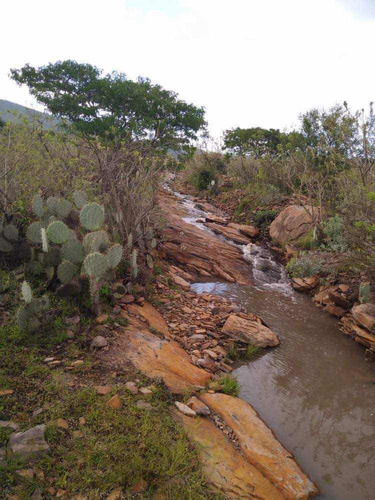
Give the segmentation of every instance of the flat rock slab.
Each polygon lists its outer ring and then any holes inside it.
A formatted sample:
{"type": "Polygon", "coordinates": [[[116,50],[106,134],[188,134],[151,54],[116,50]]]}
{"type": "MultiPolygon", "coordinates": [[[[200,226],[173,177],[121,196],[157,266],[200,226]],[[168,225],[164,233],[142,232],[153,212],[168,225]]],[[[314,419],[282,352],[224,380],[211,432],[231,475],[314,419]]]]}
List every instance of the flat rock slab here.
{"type": "Polygon", "coordinates": [[[270,346],[276,346],[279,344],[279,340],[275,333],[273,333],[269,328],[254,320],[246,319],[232,313],[228,318],[221,331],[236,341],[240,341],[258,347],[264,348],[270,346]]]}
{"type": "Polygon", "coordinates": [[[45,425],[44,424],[33,427],[25,432],[12,433],[9,440],[9,448],[10,452],[20,459],[34,459],[42,453],[49,451],[49,446],[45,440],[44,436],[45,432],[45,425]]]}
{"type": "Polygon", "coordinates": [[[147,302],[144,302],[143,306],[136,304],[128,304],[127,309],[130,313],[141,316],[143,318],[147,321],[149,327],[154,329],[168,337],[169,333],[168,325],[162,316],[157,310],[157,309],[147,302]]]}
{"type": "Polygon", "coordinates": [[[242,499],[255,498],[263,500],[280,500],[284,498],[274,485],[255,467],[246,461],[230,442],[224,436],[211,420],[201,417],[192,418],[184,415],[177,411],[173,411],[174,418],[181,423],[190,440],[197,445],[197,447],[207,484],[213,491],[223,495],[227,499],[242,499]]]}
{"type": "Polygon", "coordinates": [[[111,369],[128,367],[129,363],[149,377],[162,379],[172,393],[182,393],[193,386],[204,387],[207,381],[211,380],[211,375],[202,369],[195,366],[191,363],[189,355],[175,342],[161,339],[146,330],[131,326],[132,327],[122,329],[120,334],[113,343],[108,351],[104,353],[102,359],[111,369]]]}
{"type": "Polygon", "coordinates": [[[240,447],[244,457],[276,487],[284,498],[292,500],[301,499],[307,499],[317,494],[318,490],[314,484],[303,472],[290,453],[285,449],[266,425],[258,416],[254,409],[246,402],[241,399],[218,393],[212,394],[207,393],[199,396],[211,410],[219,415],[224,421],[237,435],[240,447]]]}
{"type": "Polygon", "coordinates": [[[236,228],[229,226],[225,226],[213,223],[206,223],[206,226],[210,229],[216,234],[221,235],[230,240],[236,243],[246,245],[250,242],[250,238],[242,233],[236,228]]]}
{"type": "Polygon", "coordinates": [[[166,225],[162,231],[163,249],[167,257],[183,265],[189,270],[202,276],[217,277],[229,282],[236,282],[240,284],[252,285],[252,276],[250,268],[243,258],[243,253],[236,247],[213,236],[193,225],[182,220],[186,213],[174,197],[169,196],[164,193],[159,198],[159,203],[166,225]]]}
{"type": "Polygon", "coordinates": [[[357,322],[371,332],[375,329],[375,304],[368,303],[366,304],[361,304],[353,307],[351,311],[353,316],[357,322]]]}

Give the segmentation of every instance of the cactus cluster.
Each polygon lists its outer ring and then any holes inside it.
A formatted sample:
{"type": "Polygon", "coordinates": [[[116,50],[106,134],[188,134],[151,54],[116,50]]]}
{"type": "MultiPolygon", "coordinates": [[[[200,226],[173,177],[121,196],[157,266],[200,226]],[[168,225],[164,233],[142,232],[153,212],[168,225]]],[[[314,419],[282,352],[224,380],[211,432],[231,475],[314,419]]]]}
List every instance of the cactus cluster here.
{"type": "Polygon", "coordinates": [[[6,252],[6,253],[14,251],[14,245],[19,239],[19,233],[18,229],[15,225],[6,222],[5,217],[0,220],[0,252],[6,252]]]}
{"type": "Polygon", "coordinates": [[[45,295],[38,299],[33,297],[32,291],[30,285],[25,280],[22,285],[22,297],[25,303],[18,311],[17,319],[20,329],[31,332],[37,330],[42,325],[46,315],[45,314],[49,307],[49,298],[45,295]]]}
{"type": "Polygon", "coordinates": [[[38,194],[33,201],[33,211],[41,219],[31,224],[27,232],[27,236],[30,242],[39,247],[39,252],[34,250],[32,259],[28,267],[29,272],[36,274],[46,273],[47,277],[51,280],[55,275],[63,285],[69,285],[76,279],[83,275],[89,278],[91,295],[94,303],[98,306],[98,294],[100,282],[104,280],[118,265],[122,259],[123,249],[120,244],[111,244],[108,233],[102,228],[105,216],[104,207],[96,203],[86,203],[85,192],[75,192],[72,197],[75,206],[67,200],[51,197],[44,203],[42,198],[38,194]],[[75,219],[81,223],[73,230],[63,221],[77,209],[81,210],[75,219]]]}

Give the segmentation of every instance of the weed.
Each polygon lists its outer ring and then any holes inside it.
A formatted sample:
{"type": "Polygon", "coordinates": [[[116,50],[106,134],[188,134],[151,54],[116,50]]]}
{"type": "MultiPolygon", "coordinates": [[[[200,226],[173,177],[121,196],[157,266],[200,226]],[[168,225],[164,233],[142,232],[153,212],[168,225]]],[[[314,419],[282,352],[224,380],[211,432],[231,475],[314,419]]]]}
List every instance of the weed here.
{"type": "Polygon", "coordinates": [[[225,394],[237,397],[239,392],[239,385],[237,380],[231,376],[229,375],[225,375],[218,380],[218,382],[221,388],[221,392],[225,394]]]}

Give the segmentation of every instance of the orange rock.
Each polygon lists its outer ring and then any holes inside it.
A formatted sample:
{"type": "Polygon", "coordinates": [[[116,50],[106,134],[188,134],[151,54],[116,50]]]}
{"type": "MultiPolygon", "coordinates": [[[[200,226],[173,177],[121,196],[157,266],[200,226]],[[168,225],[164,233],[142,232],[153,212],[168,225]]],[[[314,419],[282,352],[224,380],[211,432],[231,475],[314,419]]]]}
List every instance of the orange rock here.
{"type": "Polygon", "coordinates": [[[211,374],[191,364],[189,355],[174,341],[162,340],[148,331],[133,326],[123,329],[123,334],[118,336],[111,346],[111,349],[103,353],[103,361],[107,363],[113,369],[115,367],[121,369],[128,366],[130,361],[135,368],[151,378],[161,378],[173,393],[182,393],[193,386],[204,387],[207,381],[211,378],[211,374]]]}
{"type": "Polygon", "coordinates": [[[60,418],[58,419],[57,420],[57,425],[59,428],[68,429],[69,427],[69,425],[67,421],[61,418],[60,418]]]}
{"type": "Polygon", "coordinates": [[[122,402],[118,394],[116,394],[110,398],[107,403],[107,405],[115,409],[118,409],[122,407],[122,402]]]}
{"type": "Polygon", "coordinates": [[[303,472],[290,453],[281,445],[272,432],[260,418],[249,404],[241,399],[218,393],[212,394],[205,393],[199,397],[213,412],[217,413],[236,434],[243,454],[246,459],[277,487],[283,497],[291,500],[306,499],[318,493],[317,488],[303,472]]]}
{"type": "Polygon", "coordinates": [[[258,347],[277,346],[279,343],[278,337],[268,328],[257,321],[241,317],[235,314],[231,314],[228,318],[222,329],[222,332],[235,340],[250,344],[258,347]]]}
{"type": "Polygon", "coordinates": [[[169,336],[169,331],[168,326],[166,322],[157,309],[147,302],[144,302],[143,306],[136,304],[129,304],[126,309],[131,313],[140,316],[147,321],[148,325],[152,328],[168,336],[169,336]]]}
{"type": "Polygon", "coordinates": [[[111,387],[109,386],[95,386],[95,389],[97,393],[101,395],[105,395],[109,393],[111,391],[111,387]]]}
{"type": "Polygon", "coordinates": [[[96,318],[96,322],[99,324],[105,323],[108,319],[108,314],[103,314],[101,315],[96,318]]]}
{"type": "Polygon", "coordinates": [[[197,449],[200,456],[200,460],[207,483],[211,490],[223,495],[227,499],[254,498],[269,500],[283,500],[283,496],[268,479],[251,464],[247,462],[214,424],[208,418],[197,417],[193,419],[179,412],[175,411],[172,416],[181,423],[189,438],[193,443],[198,444],[197,449]]]}

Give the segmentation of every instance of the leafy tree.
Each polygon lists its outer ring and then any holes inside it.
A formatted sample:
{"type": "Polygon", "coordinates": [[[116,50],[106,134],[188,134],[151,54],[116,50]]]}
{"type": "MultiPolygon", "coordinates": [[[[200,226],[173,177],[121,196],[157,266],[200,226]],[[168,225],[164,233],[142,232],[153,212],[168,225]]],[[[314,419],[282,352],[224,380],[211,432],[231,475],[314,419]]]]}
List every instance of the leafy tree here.
{"type": "Polygon", "coordinates": [[[6,124],[0,117],[0,131],[6,124]]]}
{"type": "Polygon", "coordinates": [[[281,132],[277,129],[264,129],[259,127],[244,129],[238,127],[234,129],[225,131],[224,136],[224,145],[223,149],[242,156],[251,156],[257,158],[263,157],[267,154],[276,154],[281,140],[281,132]]]}
{"type": "Polygon", "coordinates": [[[67,120],[67,126],[87,138],[96,137],[102,141],[139,142],[146,143],[160,149],[176,148],[196,139],[199,131],[205,127],[204,110],[179,99],[176,93],[164,89],[159,85],[152,84],[149,79],[143,78],[133,81],[126,78],[125,74],[115,72],[104,75],[100,69],[89,64],[81,64],[71,60],[53,63],[37,68],[27,65],[20,69],[11,69],[11,77],[18,83],[27,85],[32,95],[54,115],[67,120]]]}

